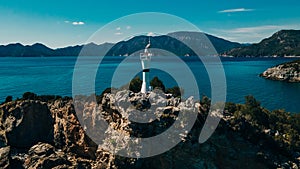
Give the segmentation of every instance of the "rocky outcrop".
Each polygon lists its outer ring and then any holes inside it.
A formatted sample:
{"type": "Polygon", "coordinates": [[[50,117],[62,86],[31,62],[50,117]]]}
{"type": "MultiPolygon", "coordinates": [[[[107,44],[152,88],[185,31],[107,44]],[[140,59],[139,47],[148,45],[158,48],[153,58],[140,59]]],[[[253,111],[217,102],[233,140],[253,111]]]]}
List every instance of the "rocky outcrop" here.
{"type": "Polygon", "coordinates": [[[52,145],[45,143],[38,143],[29,149],[27,158],[26,158],[24,163],[24,167],[29,168],[49,168],[58,167],[56,168],[64,167],[64,168],[71,165],[71,162],[67,159],[67,155],[64,152],[60,151],[55,151],[55,149],[52,145]]]}
{"type": "Polygon", "coordinates": [[[292,62],[291,62],[279,65],[268,69],[261,74],[259,75],[267,79],[282,81],[293,82],[300,82],[300,60],[292,62]]]}
{"type": "Polygon", "coordinates": [[[48,106],[54,120],[53,129],[53,134],[54,136],[53,141],[55,146],[62,149],[63,151],[75,153],[79,156],[84,157],[91,159],[96,159],[95,154],[97,146],[85,133],[77,118],[76,113],[72,104],[72,100],[56,100],[56,101],[48,103],[48,106]]]}
{"type": "Polygon", "coordinates": [[[18,167],[23,166],[27,168],[52,168],[56,166],[75,166],[79,165],[90,166],[92,161],[86,162],[88,158],[90,160],[96,159],[96,155],[97,145],[86,135],[77,118],[72,104],[72,100],[67,100],[59,99],[47,103],[39,100],[22,100],[6,103],[0,106],[1,128],[0,132],[1,134],[1,147],[10,145],[12,154],[8,155],[8,162],[12,160],[14,165],[19,164],[18,167]]]}
{"type": "Polygon", "coordinates": [[[233,113],[228,113],[224,116],[215,132],[209,140],[202,144],[198,144],[198,137],[208,113],[209,102],[207,98],[198,103],[191,98],[184,100],[160,93],[152,93],[147,95],[125,91],[121,91],[114,94],[108,93],[104,94],[98,104],[89,97],[84,97],[80,100],[72,100],[68,98],[51,100],[17,100],[0,105],[0,168],[134,168],[142,168],[146,169],[155,168],[159,169],[168,168],[222,168],[226,169],[237,168],[272,168],[288,166],[296,168],[300,166],[300,155],[295,155],[294,159],[280,152],[274,152],[272,146],[268,147],[268,136],[249,122],[241,120],[235,120],[233,113]],[[157,135],[164,132],[174,124],[182,110],[191,108],[194,106],[198,112],[195,123],[191,131],[182,136],[180,143],[165,153],[147,158],[126,158],[112,154],[108,149],[121,141],[124,145],[120,150],[127,150],[126,137],[140,137],[145,138],[157,135]],[[153,117],[142,113],[153,105],[153,117]],[[126,136],[121,139],[115,138],[113,130],[126,136]],[[247,137],[256,137],[262,139],[258,144],[247,137]],[[138,117],[135,110],[141,110],[138,117]],[[134,122],[143,120],[145,123],[134,122]]]}
{"type": "Polygon", "coordinates": [[[2,144],[22,148],[30,147],[40,141],[47,142],[52,142],[53,138],[53,124],[54,122],[50,112],[46,103],[42,103],[38,101],[28,100],[25,101],[13,102],[10,104],[5,104],[0,107],[1,117],[1,124],[4,128],[1,133],[2,144]]]}

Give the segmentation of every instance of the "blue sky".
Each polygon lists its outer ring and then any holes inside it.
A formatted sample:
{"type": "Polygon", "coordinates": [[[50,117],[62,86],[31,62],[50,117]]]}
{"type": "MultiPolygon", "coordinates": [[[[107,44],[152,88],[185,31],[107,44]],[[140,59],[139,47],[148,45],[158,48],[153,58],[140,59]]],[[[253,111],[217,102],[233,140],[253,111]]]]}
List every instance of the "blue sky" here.
{"type": "MultiPolygon", "coordinates": [[[[197,26],[204,32],[224,38],[233,41],[248,43],[258,42],[262,39],[269,36],[275,32],[282,29],[300,29],[300,1],[296,0],[277,1],[265,0],[210,0],[204,1],[196,0],[192,1],[174,0],[104,0],[89,1],[67,0],[63,1],[37,0],[0,0],[0,44],[16,43],[17,42],[24,44],[43,43],[50,47],[54,48],[86,43],[90,36],[101,27],[121,17],[132,14],[142,12],[157,12],[168,13],[183,18],[197,26]]],[[[121,36],[125,31],[132,32],[141,29],[142,25],[138,23],[131,22],[129,26],[125,24],[119,27],[113,28],[112,33],[102,38],[103,42],[115,42],[118,38],[113,37],[119,35],[119,40],[127,36],[121,36]]],[[[156,26],[162,31],[159,33],[165,33],[173,31],[162,24],[156,26]]]]}

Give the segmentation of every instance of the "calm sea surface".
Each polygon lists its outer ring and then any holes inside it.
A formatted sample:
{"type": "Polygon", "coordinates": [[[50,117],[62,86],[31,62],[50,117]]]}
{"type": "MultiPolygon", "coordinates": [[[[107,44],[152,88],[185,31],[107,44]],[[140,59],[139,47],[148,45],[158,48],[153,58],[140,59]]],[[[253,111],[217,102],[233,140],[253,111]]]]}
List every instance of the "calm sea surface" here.
{"type": "MultiPolygon", "coordinates": [[[[21,97],[24,92],[29,91],[39,94],[46,94],[68,96],[72,96],[72,83],[74,68],[77,57],[20,57],[16,58],[6,57],[0,57],[0,102],[4,101],[9,94],[15,98],[21,97]]],[[[271,110],[278,109],[284,109],[291,112],[300,113],[300,83],[289,83],[266,80],[257,75],[269,67],[285,62],[293,60],[292,58],[260,58],[256,59],[250,58],[222,58],[222,62],[225,70],[227,85],[227,101],[238,103],[244,103],[244,97],[251,94],[260,101],[263,106],[271,110]]],[[[121,63],[124,57],[105,57],[98,69],[95,83],[96,89],[96,93],[100,94],[105,88],[110,87],[112,78],[117,67],[124,66],[124,70],[130,71],[132,67],[141,67],[140,63],[138,59],[134,59],[125,63],[121,63]]],[[[200,94],[210,95],[211,90],[210,86],[210,82],[203,63],[199,60],[191,57],[183,59],[193,73],[199,86],[200,94]]],[[[180,75],[181,71],[176,65],[183,63],[172,62],[172,59],[162,58],[156,58],[150,64],[164,66],[175,72],[177,71],[180,77],[189,79],[187,74],[180,75]]],[[[150,79],[156,75],[162,80],[167,87],[171,87],[177,85],[176,81],[165,71],[155,69],[150,71],[150,79]]],[[[114,83],[114,87],[120,87],[130,80],[126,76],[126,71],[117,72],[120,76],[114,83]]],[[[83,65],[89,70],[89,63],[94,64],[96,57],[87,57],[87,62],[83,65]]],[[[193,95],[193,90],[188,89],[184,91],[185,96],[193,95]]],[[[86,94],[94,93],[88,89],[83,92],[86,94]]],[[[86,75],[81,75],[84,81],[86,75]]],[[[216,63],[207,63],[211,65],[216,63]]]]}

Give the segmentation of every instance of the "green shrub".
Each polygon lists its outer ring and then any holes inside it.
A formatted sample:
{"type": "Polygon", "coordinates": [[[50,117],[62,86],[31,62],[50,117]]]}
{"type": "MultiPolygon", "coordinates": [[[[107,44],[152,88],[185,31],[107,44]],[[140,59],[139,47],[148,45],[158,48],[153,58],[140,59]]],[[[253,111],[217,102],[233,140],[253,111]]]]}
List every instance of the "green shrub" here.
{"type": "Polygon", "coordinates": [[[5,103],[10,102],[12,101],[13,97],[11,96],[7,96],[5,100],[5,103]]]}
{"type": "Polygon", "coordinates": [[[227,102],[225,105],[224,110],[226,110],[228,113],[233,114],[237,109],[237,108],[236,104],[231,102],[227,102]]]}
{"type": "Polygon", "coordinates": [[[28,100],[32,100],[36,99],[37,95],[35,93],[29,92],[25,92],[23,95],[23,99],[28,100]]]}
{"type": "Polygon", "coordinates": [[[169,88],[166,90],[166,93],[174,95],[172,96],[174,97],[181,97],[181,93],[182,93],[180,88],[177,86],[173,86],[175,87],[169,88]]]}
{"type": "Polygon", "coordinates": [[[154,77],[150,82],[150,87],[151,85],[153,89],[157,89],[157,88],[163,91],[164,93],[165,91],[165,87],[163,83],[158,77],[154,77]]]}
{"type": "Polygon", "coordinates": [[[129,85],[129,90],[136,93],[140,92],[142,84],[142,79],[141,81],[140,77],[136,76],[138,77],[136,77],[132,80],[131,81],[129,85]]]}
{"type": "Polygon", "coordinates": [[[268,126],[268,116],[266,112],[266,111],[263,110],[260,105],[260,102],[256,100],[253,96],[250,95],[245,97],[246,100],[245,105],[242,110],[243,113],[251,115],[252,118],[256,123],[266,125],[264,126],[268,126]]]}

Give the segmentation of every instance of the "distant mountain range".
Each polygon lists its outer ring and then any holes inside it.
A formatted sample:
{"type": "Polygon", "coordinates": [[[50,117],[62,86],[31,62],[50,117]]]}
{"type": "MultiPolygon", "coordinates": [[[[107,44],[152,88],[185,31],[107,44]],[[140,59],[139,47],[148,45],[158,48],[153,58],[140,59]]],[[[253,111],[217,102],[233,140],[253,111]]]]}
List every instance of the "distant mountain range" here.
{"type": "MultiPolygon", "coordinates": [[[[165,35],[151,37],[151,48],[156,48],[165,50],[179,56],[190,55],[195,55],[195,52],[185,44],[180,41],[185,41],[195,42],[200,45],[196,47],[207,49],[208,46],[202,42],[208,39],[214,47],[216,51],[219,55],[225,55],[239,57],[245,57],[250,56],[254,57],[265,56],[300,56],[300,30],[283,30],[276,33],[272,36],[263,40],[259,43],[255,44],[242,44],[230,41],[207,34],[196,32],[176,32],[165,35]]],[[[112,56],[123,56],[130,55],[140,50],[144,49],[145,45],[148,43],[149,37],[145,36],[137,36],[125,41],[121,41],[115,44],[110,43],[106,43],[98,45],[93,43],[91,43],[84,45],[71,46],[63,48],[53,49],[39,43],[32,45],[27,45],[25,46],[19,43],[6,45],[0,45],[0,57],[19,57],[64,56],[78,56],[79,54],[87,56],[99,56],[103,55],[112,56]]],[[[202,52],[206,50],[198,50],[202,52]]],[[[207,53],[199,53],[204,55],[207,53]]]]}
{"type": "MultiPolygon", "coordinates": [[[[25,46],[19,43],[15,44],[4,45],[0,45],[0,57],[24,57],[57,56],[78,56],[81,51],[81,54],[88,56],[98,56],[100,55],[117,56],[129,55],[133,53],[143,49],[148,42],[148,36],[136,36],[127,41],[122,41],[115,44],[110,43],[106,43],[98,45],[93,43],[88,44],[84,45],[71,46],[63,48],[56,49],[52,49],[42,44],[38,43],[31,45],[27,45],[25,46]],[[80,50],[85,49],[82,51],[80,50]]],[[[190,55],[195,55],[195,53],[188,47],[177,39],[187,39],[202,40],[200,39],[195,39],[195,37],[203,37],[203,33],[193,32],[175,32],[167,35],[157,36],[151,37],[151,47],[156,48],[163,49],[179,56],[190,55]]],[[[230,50],[234,48],[243,46],[244,45],[235,42],[231,42],[214,36],[205,34],[210,41],[216,49],[217,53],[222,53],[226,51],[230,50]]]]}
{"type": "MultiPolygon", "coordinates": [[[[196,32],[173,32],[175,33],[170,33],[166,35],[158,36],[151,37],[151,48],[162,49],[173,53],[178,56],[191,55],[195,55],[195,52],[192,50],[185,44],[182,42],[189,42],[192,44],[196,44],[200,47],[210,47],[205,43],[209,40],[215,48],[216,52],[219,54],[223,53],[234,48],[245,46],[235,42],[231,42],[214,36],[202,33],[196,32]]],[[[129,55],[137,51],[144,49],[147,44],[150,38],[146,36],[137,36],[127,41],[122,41],[114,45],[108,53],[109,56],[129,55]]],[[[208,50],[206,49],[201,51],[208,50]]],[[[205,53],[202,54],[205,55],[205,53]]]]}
{"type": "Polygon", "coordinates": [[[300,30],[282,30],[263,40],[259,43],[237,48],[234,48],[224,53],[231,56],[240,57],[253,56],[251,57],[272,56],[300,56],[300,30]]]}
{"type": "Polygon", "coordinates": [[[78,56],[84,46],[85,46],[85,55],[91,56],[95,56],[103,52],[101,51],[106,51],[114,45],[110,43],[106,43],[99,45],[92,43],[86,44],[88,45],[81,45],[65,47],[65,48],[52,49],[42,44],[38,43],[31,45],[27,45],[25,46],[19,43],[15,44],[3,45],[0,46],[0,57],[39,57],[46,56],[44,57],[51,56],[78,56]]]}

